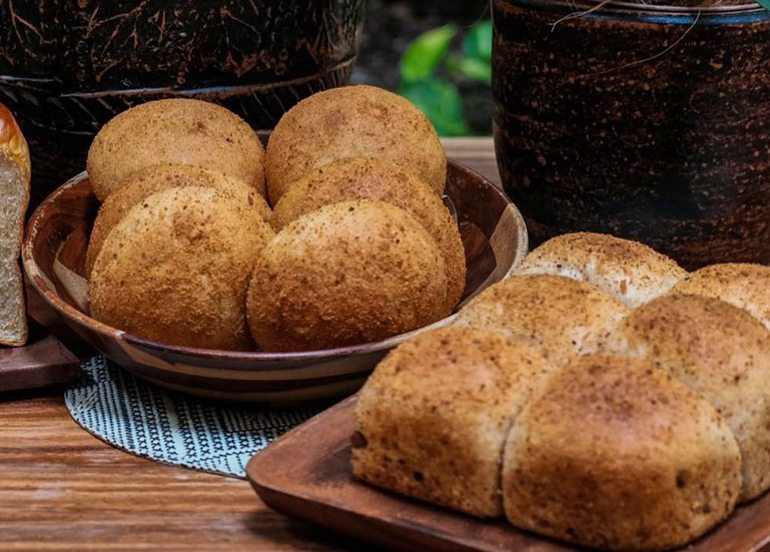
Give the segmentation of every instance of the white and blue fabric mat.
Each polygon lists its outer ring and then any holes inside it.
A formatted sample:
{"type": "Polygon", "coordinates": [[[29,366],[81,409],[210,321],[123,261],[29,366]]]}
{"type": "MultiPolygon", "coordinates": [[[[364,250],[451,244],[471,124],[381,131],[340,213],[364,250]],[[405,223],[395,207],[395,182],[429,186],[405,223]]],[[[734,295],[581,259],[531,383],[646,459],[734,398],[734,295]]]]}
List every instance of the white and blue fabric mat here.
{"type": "Polygon", "coordinates": [[[251,457],[285,432],[316,414],[321,408],[268,411],[256,406],[224,406],[166,392],[135,377],[113,364],[103,356],[97,356],[81,364],[83,376],[65,392],[65,403],[74,420],[89,432],[108,443],[133,454],[161,462],[235,477],[244,478],[246,465],[251,457]]]}

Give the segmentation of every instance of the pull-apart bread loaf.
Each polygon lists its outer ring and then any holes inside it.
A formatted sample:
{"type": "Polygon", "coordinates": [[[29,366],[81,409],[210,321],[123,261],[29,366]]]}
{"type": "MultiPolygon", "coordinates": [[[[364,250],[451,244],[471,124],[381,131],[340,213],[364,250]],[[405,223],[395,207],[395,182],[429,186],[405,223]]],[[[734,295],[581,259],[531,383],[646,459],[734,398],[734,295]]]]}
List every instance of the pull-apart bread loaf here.
{"type": "Polygon", "coordinates": [[[770,267],[756,264],[728,263],[708,266],[690,274],[673,289],[674,293],[690,294],[716,298],[746,310],[762,322],[766,328],[770,331],[770,267]]]}
{"type": "Polygon", "coordinates": [[[668,292],[687,274],[675,261],[643,244],[604,234],[588,233],[572,233],[553,238],[531,252],[518,271],[524,274],[554,274],[588,282],[602,289],[630,307],[636,307],[668,292]]]}
{"type": "Polygon", "coordinates": [[[539,350],[551,361],[557,364],[564,364],[574,356],[595,352],[599,344],[631,310],[626,306],[599,288],[583,282],[559,276],[549,275],[517,275],[489,287],[461,310],[455,324],[496,330],[539,350]]]}
{"type": "Polygon", "coordinates": [[[545,388],[528,404],[515,421],[506,444],[503,471],[503,497],[506,516],[512,525],[585,546],[614,550],[659,550],[680,546],[708,531],[731,513],[741,488],[741,456],[731,430],[711,405],[686,386],[643,360],[593,355],[576,360],[550,379],[545,388]]]}
{"type": "Polygon", "coordinates": [[[252,187],[231,178],[222,173],[191,165],[169,164],[149,166],[128,176],[122,187],[110,195],[101,206],[94,223],[89,242],[86,261],[86,274],[90,275],[93,265],[105,239],[111,230],[131,208],[153,194],[171,188],[193,186],[211,187],[242,202],[246,206],[252,207],[257,215],[268,221],[271,217],[271,211],[264,198],[252,187]]]}
{"type": "Polygon", "coordinates": [[[122,186],[125,179],[133,173],[149,166],[168,163],[202,166],[217,171],[254,188],[262,195],[266,195],[264,168],[264,149],[254,130],[237,115],[223,107],[212,103],[194,99],[175,98],[147,102],[120,113],[103,126],[95,138],[88,153],[87,168],[91,185],[97,198],[102,201],[122,186]]]}
{"type": "Polygon", "coordinates": [[[740,499],[745,501],[757,497],[770,487],[770,333],[749,313],[719,300],[687,295],[670,295],[658,299],[634,311],[611,336],[606,348],[610,352],[642,358],[660,368],[692,389],[713,405],[730,427],[740,447],[743,463],[743,488],[740,499]]]}
{"type": "Polygon", "coordinates": [[[498,333],[470,328],[450,327],[423,334],[397,348],[382,361],[364,387],[358,400],[356,414],[358,430],[353,437],[353,469],[355,476],[369,483],[481,517],[501,515],[500,474],[503,445],[511,425],[527,402],[555,371],[554,367],[537,352],[498,333]]]}
{"type": "Polygon", "coordinates": [[[266,171],[270,202],[274,206],[288,190],[306,174],[333,162],[348,158],[365,156],[386,159],[413,172],[425,182],[439,195],[444,192],[446,180],[446,156],[437,133],[427,117],[409,101],[391,92],[369,86],[359,85],[330,89],[308,97],[284,114],[271,135],[266,152],[266,171]]]}
{"type": "Polygon", "coordinates": [[[452,310],[459,302],[465,289],[466,265],[463,244],[458,227],[440,197],[420,178],[386,159],[361,157],[342,160],[312,171],[292,186],[275,206],[275,210],[271,222],[278,231],[294,220],[323,206],[349,200],[364,199],[385,201],[403,209],[416,218],[437,242],[445,260],[449,282],[448,301],[452,310]]]}
{"type": "Polygon", "coordinates": [[[245,306],[247,287],[256,258],[274,234],[270,226],[240,201],[213,188],[190,186],[165,190],[149,196],[131,208],[108,235],[94,264],[89,289],[91,312],[96,319],[137,336],[170,344],[201,348],[245,350],[253,348],[246,322],[245,306]]]}
{"type": "Polygon", "coordinates": [[[25,214],[28,206],[30,193],[30,160],[28,146],[13,116],[7,108],[0,103],[0,229],[0,310],[0,344],[18,346],[25,344],[27,337],[27,327],[23,285],[19,261],[25,214]]]}

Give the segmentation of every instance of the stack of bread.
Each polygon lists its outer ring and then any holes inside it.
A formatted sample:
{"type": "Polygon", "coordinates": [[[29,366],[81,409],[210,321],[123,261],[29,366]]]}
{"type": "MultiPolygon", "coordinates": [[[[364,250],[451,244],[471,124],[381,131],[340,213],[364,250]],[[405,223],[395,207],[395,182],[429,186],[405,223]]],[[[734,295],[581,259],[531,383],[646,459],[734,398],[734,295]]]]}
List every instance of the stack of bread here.
{"type": "Polygon", "coordinates": [[[399,347],[380,363],[358,397],[357,430],[353,437],[353,472],[359,479],[384,488],[480,517],[505,516],[513,526],[585,546],[614,550],[661,550],[681,546],[699,537],[730,515],[736,505],[753,499],[770,489],[770,268],[753,265],[716,265],[688,274],[674,262],[643,245],[606,235],[581,233],[557,237],[532,252],[516,274],[484,291],[461,311],[452,327],[423,334],[399,347]]]}
{"type": "Polygon", "coordinates": [[[266,152],[254,131],[234,114],[217,105],[190,99],[163,100],[140,105],[117,116],[98,133],[88,155],[88,173],[95,195],[103,202],[93,228],[86,259],[91,314],[98,320],[144,338],[181,346],[232,350],[299,351],[339,347],[376,341],[428,325],[449,315],[459,302],[465,287],[465,257],[458,227],[442,200],[446,177],[446,157],[436,132],[425,117],[409,102],[388,92],[364,85],[324,91],[303,101],[286,113],[271,135],[266,152]]]}

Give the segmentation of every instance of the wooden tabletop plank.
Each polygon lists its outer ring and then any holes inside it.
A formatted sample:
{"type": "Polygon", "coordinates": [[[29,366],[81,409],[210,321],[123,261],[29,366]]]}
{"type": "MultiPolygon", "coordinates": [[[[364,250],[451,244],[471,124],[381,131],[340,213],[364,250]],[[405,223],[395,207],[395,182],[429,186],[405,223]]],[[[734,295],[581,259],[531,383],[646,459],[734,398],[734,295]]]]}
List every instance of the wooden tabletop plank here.
{"type": "MultiPolygon", "coordinates": [[[[0,395],[0,549],[7,550],[318,550],[361,550],[362,546],[271,511],[261,503],[247,482],[165,465],[139,458],[110,447],[81,429],[70,417],[63,402],[61,389],[42,393],[25,392],[0,395]]],[[[498,182],[490,139],[465,139],[445,141],[450,157],[468,165],[498,182]]]]}

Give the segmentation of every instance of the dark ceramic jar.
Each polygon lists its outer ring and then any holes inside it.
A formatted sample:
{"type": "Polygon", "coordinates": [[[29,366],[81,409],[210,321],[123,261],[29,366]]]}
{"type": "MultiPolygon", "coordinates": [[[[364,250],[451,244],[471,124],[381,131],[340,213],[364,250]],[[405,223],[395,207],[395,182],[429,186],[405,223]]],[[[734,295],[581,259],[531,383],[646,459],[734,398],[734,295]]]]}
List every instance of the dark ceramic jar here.
{"type": "Polygon", "coordinates": [[[722,261],[747,261],[770,263],[770,13],[754,4],[695,9],[613,2],[594,12],[553,24],[568,14],[597,6],[556,0],[493,0],[495,129],[497,156],[505,188],[525,215],[534,244],[559,233],[582,230],[609,232],[646,242],[691,267],[722,261]]]}
{"type": "Polygon", "coordinates": [[[0,3],[0,99],[15,112],[30,142],[37,185],[43,180],[58,184],[83,169],[86,150],[96,130],[113,115],[138,102],[176,95],[215,100],[238,113],[258,129],[271,128],[285,110],[314,91],[343,84],[348,81],[354,57],[356,31],[361,19],[363,0],[146,0],[141,2],[118,0],[18,0],[0,3]]]}

